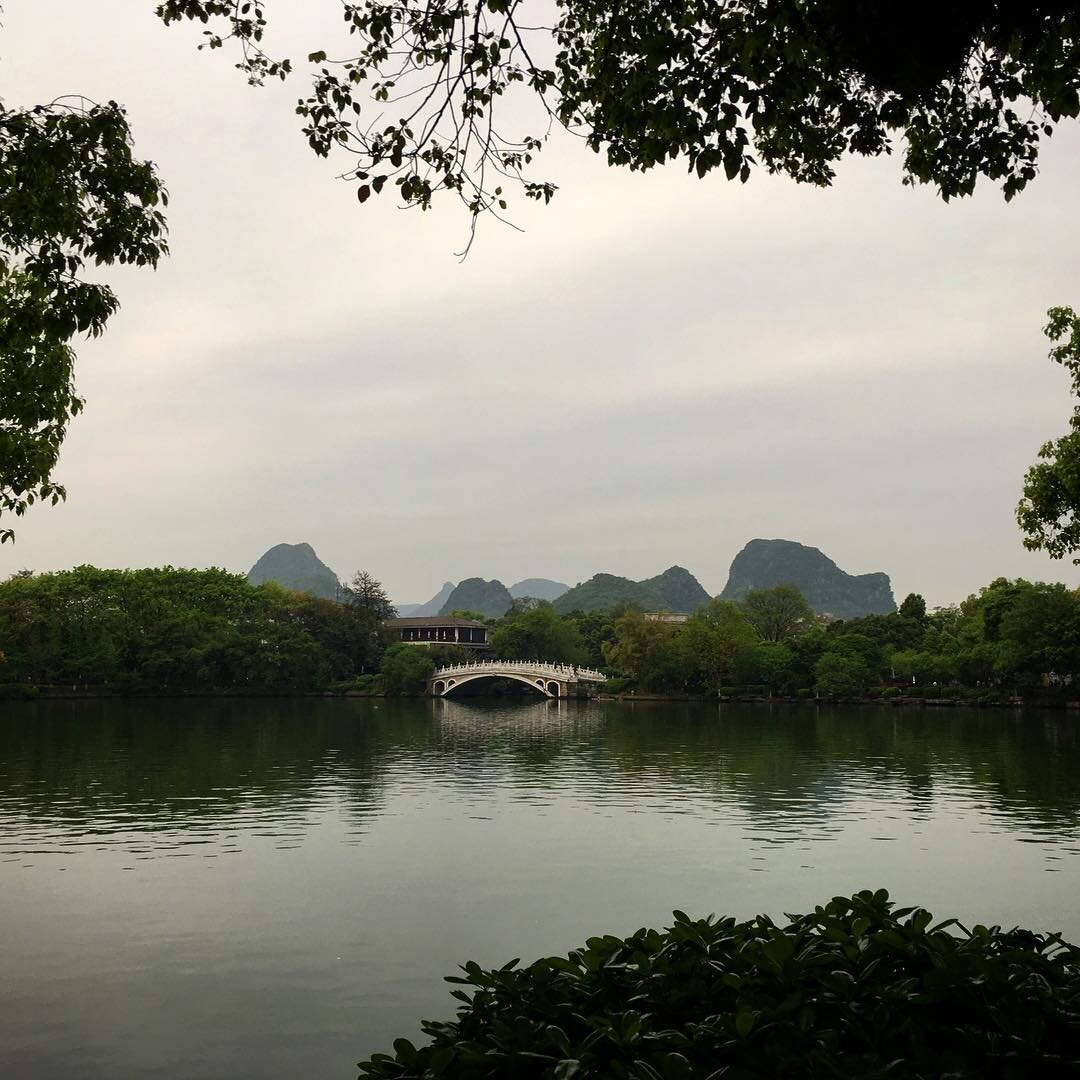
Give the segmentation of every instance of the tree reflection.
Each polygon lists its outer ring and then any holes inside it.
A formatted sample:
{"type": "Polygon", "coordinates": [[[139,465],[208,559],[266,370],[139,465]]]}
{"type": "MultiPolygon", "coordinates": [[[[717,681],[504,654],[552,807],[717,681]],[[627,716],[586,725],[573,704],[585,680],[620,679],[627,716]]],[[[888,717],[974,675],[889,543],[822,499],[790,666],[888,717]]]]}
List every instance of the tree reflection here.
{"type": "Polygon", "coordinates": [[[519,702],[312,699],[44,702],[7,707],[0,719],[0,820],[28,816],[74,834],[112,828],[221,830],[250,823],[255,815],[302,821],[311,810],[332,800],[355,825],[377,813],[403,779],[452,788],[481,782],[524,792],[572,790],[597,801],[647,799],[650,807],[698,800],[730,802],[783,837],[791,826],[825,825],[841,802],[867,792],[890,793],[908,816],[927,816],[957,789],[972,793],[984,811],[1008,823],[1052,835],[1074,833],[1080,822],[1080,737],[1071,715],[968,710],[922,711],[889,708],[723,707],[686,703],[582,703],[524,699],[519,702]]]}

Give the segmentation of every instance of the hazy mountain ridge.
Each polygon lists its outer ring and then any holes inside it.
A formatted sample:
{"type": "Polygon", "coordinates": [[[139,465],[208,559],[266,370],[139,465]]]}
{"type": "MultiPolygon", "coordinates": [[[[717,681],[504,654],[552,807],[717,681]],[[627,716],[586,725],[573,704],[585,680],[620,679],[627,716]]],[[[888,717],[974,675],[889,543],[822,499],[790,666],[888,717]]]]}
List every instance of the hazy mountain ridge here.
{"type": "Polygon", "coordinates": [[[434,616],[440,614],[443,606],[449,598],[457,583],[446,580],[436,595],[426,602],[421,604],[402,605],[398,610],[401,617],[412,616],[417,617],[434,616]],[[411,609],[406,613],[402,608],[411,609]]]}
{"type": "Polygon", "coordinates": [[[889,576],[883,572],[853,575],[842,570],[820,550],[793,541],[778,539],[755,539],[746,544],[732,562],[727,583],[720,596],[724,599],[740,600],[751,590],[789,584],[797,587],[815,612],[842,618],[891,613],[897,610],[889,576]]]}
{"type": "Polygon", "coordinates": [[[552,602],[569,590],[570,586],[564,583],[542,578],[527,578],[519,581],[509,587],[510,595],[515,599],[526,597],[552,602]]]}
{"type": "Polygon", "coordinates": [[[562,615],[573,610],[608,610],[622,603],[632,603],[646,610],[666,610],[691,613],[711,598],[707,592],[690,572],[681,567],[673,566],[657,576],[641,581],[601,572],[567,591],[554,602],[555,610],[562,615]]]}
{"type": "MultiPolygon", "coordinates": [[[[524,578],[508,588],[501,581],[472,577],[458,583],[446,581],[436,595],[424,604],[404,603],[396,606],[400,617],[445,615],[456,610],[470,610],[495,619],[510,611],[515,598],[529,597],[551,602],[560,615],[573,610],[608,610],[628,602],[644,609],[692,613],[711,598],[691,571],[675,564],[656,576],[638,581],[602,572],[572,587],[547,578],[524,578]]],[[[721,599],[739,600],[752,590],[790,583],[799,588],[815,612],[845,618],[896,611],[889,576],[882,572],[854,575],[846,573],[818,549],[788,540],[755,539],[746,544],[733,560],[721,599]]],[[[310,543],[277,544],[262,555],[246,576],[255,585],[271,580],[287,588],[330,599],[343,600],[343,589],[335,573],[319,559],[310,543]]]]}
{"type": "Polygon", "coordinates": [[[513,605],[513,599],[509,591],[501,581],[475,577],[464,579],[454,588],[437,614],[447,615],[457,610],[472,611],[491,618],[498,618],[505,614],[513,605]]]}
{"type": "Polygon", "coordinates": [[[256,586],[272,580],[286,588],[328,599],[340,600],[342,596],[341,584],[336,574],[319,559],[310,544],[304,542],[294,545],[282,543],[271,548],[261,556],[247,574],[247,580],[256,586]]]}
{"type": "Polygon", "coordinates": [[[659,594],[664,609],[676,612],[692,613],[712,598],[691,572],[678,565],[669,568],[659,575],[641,582],[639,584],[659,594]]]}

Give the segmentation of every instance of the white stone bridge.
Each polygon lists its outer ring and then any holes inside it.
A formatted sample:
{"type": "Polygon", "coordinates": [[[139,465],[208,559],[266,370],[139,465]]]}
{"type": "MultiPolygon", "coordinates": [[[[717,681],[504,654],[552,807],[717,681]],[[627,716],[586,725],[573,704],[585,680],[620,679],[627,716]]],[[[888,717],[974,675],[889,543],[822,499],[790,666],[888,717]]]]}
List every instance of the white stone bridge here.
{"type": "Polygon", "coordinates": [[[607,678],[595,669],[537,661],[482,660],[443,667],[434,672],[428,682],[428,692],[434,696],[444,696],[458,687],[480,679],[503,678],[521,682],[549,698],[565,698],[581,684],[603,684],[607,678]]]}

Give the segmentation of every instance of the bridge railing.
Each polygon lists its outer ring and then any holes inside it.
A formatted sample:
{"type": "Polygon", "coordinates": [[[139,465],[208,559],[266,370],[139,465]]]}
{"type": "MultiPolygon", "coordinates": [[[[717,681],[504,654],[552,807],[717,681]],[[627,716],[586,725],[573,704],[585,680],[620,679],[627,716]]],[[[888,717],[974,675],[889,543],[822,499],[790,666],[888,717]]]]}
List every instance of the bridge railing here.
{"type": "Polygon", "coordinates": [[[431,680],[442,679],[455,675],[478,674],[489,674],[496,675],[502,672],[538,675],[564,681],[580,681],[605,682],[607,677],[595,669],[567,664],[535,661],[470,661],[438,668],[431,676],[431,680]]]}

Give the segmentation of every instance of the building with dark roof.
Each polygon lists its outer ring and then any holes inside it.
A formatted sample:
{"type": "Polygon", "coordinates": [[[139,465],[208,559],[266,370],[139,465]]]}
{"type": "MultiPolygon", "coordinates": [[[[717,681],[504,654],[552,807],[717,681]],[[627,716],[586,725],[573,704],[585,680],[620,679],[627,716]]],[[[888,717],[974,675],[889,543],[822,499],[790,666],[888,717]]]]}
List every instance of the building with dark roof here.
{"type": "Polygon", "coordinates": [[[396,641],[419,645],[452,644],[479,650],[489,649],[488,626],[481,621],[450,616],[425,616],[388,619],[384,625],[396,641]]]}

